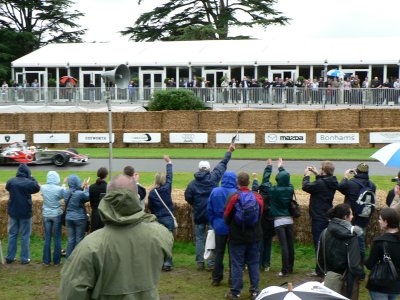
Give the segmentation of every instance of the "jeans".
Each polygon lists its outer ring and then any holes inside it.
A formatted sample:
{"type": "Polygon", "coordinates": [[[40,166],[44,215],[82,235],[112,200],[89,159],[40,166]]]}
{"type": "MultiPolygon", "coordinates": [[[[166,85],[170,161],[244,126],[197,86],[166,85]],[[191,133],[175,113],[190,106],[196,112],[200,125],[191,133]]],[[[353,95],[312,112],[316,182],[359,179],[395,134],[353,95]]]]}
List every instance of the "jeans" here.
{"type": "MultiPolygon", "coordinates": [[[[323,230],[328,227],[329,222],[327,221],[321,221],[312,219],[311,226],[311,230],[313,238],[314,247],[315,255],[316,256],[318,248],[318,244],[319,242],[320,236],[323,230]]],[[[317,274],[323,274],[323,272],[319,267],[317,263],[315,269],[315,270],[317,274]]]]}
{"type": "Polygon", "coordinates": [[[275,228],[276,233],[280,244],[281,249],[282,261],[282,267],[281,272],[284,274],[292,273],[294,264],[294,255],[293,232],[293,224],[288,224],[286,225],[282,225],[275,228]]]}
{"type": "Polygon", "coordinates": [[[259,278],[259,242],[257,242],[242,244],[234,244],[231,242],[229,242],[229,250],[231,265],[231,276],[232,282],[231,293],[234,295],[239,295],[243,287],[243,276],[244,264],[246,263],[248,267],[248,271],[250,280],[250,285],[249,292],[258,292],[259,278]]]}
{"type": "Polygon", "coordinates": [[[390,294],[377,292],[369,290],[369,293],[372,300],[397,300],[400,295],[398,294],[390,294]]]}
{"type": "Polygon", "coordinates": [[[22,219],[15,218],[9,217],[9,226],[8,230],[9,232],[8,247],[8,251],[6,259],[10,261],[14,260],[16,256],[17,248],[18,235],[20,234],[21,240],[21,254],[20,252],[21,263],[29,262],[30,258],[30,239],[32,222],[32,218],[22,219]]]}
{"type": "MultiPolygon", "coordinates": [[[[168,217],[164,217],[158,218],[158,222],[163,225],[172,233],[173,233],[174,229],[174,222],[172,217],[170,216],[166,216],[168,217]]],[[[165,257],[164,260],[163,267],[172,267],[173,265],[172,256],[168,256],[170,257],[165,257]]]]}
{"type": "Polygon", "coordinates": [[[66,220],[67,238],[67,246],[66,257],[68,258],[78,243],[84,238],[87,224],[87,220],[86,219],[82,219],[80,220],[66,220]]]}
{"type": "Polygon", "coordinates": [[[365,238],[367,234],[367,227],[361,227],[363,231],[363,233],[362,234],[358,236],[358,241],[360,249],[360,252],[363,260],[364,260],[366,251],[366,247],[365,238]]]}
{"type": "Polygon", "coordinates": [[[224,267],[223,262],[226,246],[228,238],[228,235],[218,235],[216,232],[215,237],[215,258],[214,269],[212,274],[212,278],[214,282],[219,282],[223,280],[224,267]]]}
{"type": "Polygon", "coordinates": [[[269,237],[263,237],[261,241],[260,242],[260,254],[259,267],[260,269],[264,269],[268,267],[270,267],[271,261],[272,240],[272,236],[267,236],[269,237]]]}
{"type": "Polygon", "coordinates": [[[61,256],[61,246],[62,232],[61,215],[54,217],[43,217],[44,232],[44,236],[45,242],[44,240],[43,257],[43,264],[50,264],[51,260],[51,242],[53,234],[54,229],[54,244],[53,261],[55,265],[60,264],[61,256]]]}
{"type": "MultiPolygon", "coordinates": [[[[204,263],[204,259],[205,243],[207,231],[207,225],[208,224],[205,223],[201,224],[195,224],[195,233],[196,245],[195,243],[196,249],[196,261],[197,265],[205,264],[204,263]]],[[[213,259],[208,259],[207,262],[208,266],[210,267],[214,265],[214,263],[213,259]]]]}

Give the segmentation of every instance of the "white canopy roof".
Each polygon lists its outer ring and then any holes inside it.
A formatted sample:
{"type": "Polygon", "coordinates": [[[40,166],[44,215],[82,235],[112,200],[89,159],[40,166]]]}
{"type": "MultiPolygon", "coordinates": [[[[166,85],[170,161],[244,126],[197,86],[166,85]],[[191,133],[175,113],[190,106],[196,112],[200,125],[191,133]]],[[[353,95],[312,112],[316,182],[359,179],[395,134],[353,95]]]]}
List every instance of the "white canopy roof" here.
{"type": "Polygon", "coordinates": [[[260,40],[191,41],[161,42],[95,43],[78,43],[50,44],[18,59],[12,63],[13,67],[66,67],[68,63],[70,67],[114,67],[122,63],[126,63],[131,66],[171,66],[238,65],[323,65],[325,60],[331,65],[350,64],[398,64],[400,57],[400,40],[385,38],[373,39],[369,38],[347,39],[310,40],[286,36],[282,39],[260,40]]]}

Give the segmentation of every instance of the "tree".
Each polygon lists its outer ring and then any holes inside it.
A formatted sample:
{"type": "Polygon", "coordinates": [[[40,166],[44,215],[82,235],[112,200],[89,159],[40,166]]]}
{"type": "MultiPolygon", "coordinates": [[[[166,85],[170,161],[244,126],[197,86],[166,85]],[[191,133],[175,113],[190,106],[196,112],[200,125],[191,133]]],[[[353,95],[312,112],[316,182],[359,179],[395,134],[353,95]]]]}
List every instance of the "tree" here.
{"type": "Polygon", "coordinates": [[[8,29],[16,32],[33,34],[36,41],[24,54],[28,53],[48,43],[67,42],[81,42],[81,36],[85,33],[86,29],[81,29],[79,25],[74,22],[85,14],[75,10],[71,11],[71,5],[75,3],[70,0],[13,0],[15,1],[0,0],[0,29],[8,29]]]}
{"type": "Polygon", "coordinates": [[[0,28],[0,82],[9,79],[11,75],[11,62],[16,59],[30,52],[30,50],[37,42],[35,37],[32,33],[26,32],[15,32],[14,30],[8,29],[0,28]]]}
{"type": "MultiPolygon", "coordinates": [[[[232,39],[247,39],[251,36],[229,36],[229,29],[234,26],[241,27],[247,27],[260,26],[264,28],[272,24],[283,25],[288,23],[290,19],[280,14],[282,13],[271,8],[278,0],[168,0],[168,2],[154,9],[153,11],[144,13],[137,19],[133,27],[129,27],[119,33],[130,36],[130,40],[141,41],[168,40],[181,40],[183,36],[185,40],[204,39],[217,39],[221,40],[232,39]]],[[[138,0],[139,5],[145,0],[138,0]]]]}

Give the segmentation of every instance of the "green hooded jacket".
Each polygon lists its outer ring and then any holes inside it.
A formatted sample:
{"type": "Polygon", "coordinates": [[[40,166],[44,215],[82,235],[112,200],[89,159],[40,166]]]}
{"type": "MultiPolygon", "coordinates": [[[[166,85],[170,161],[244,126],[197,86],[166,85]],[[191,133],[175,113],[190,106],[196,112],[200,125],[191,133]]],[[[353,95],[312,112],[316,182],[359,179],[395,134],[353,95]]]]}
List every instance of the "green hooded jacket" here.
{"type": "Polygon", "coordinates": [[[127,300],[138,299],[142,300],[149,299],[159,299],[158,288],[164,257],[172,255],[173,236],[167,228],[157,222],[155,215],[144,213],[140,205],[138,197],[128,190],[120,189],[106,194],[99,206],[99,212],[105,227],[90,234],[81,241],[68,259],[61,272],[60,299],[116,299],[127,300]]]}
{"type": "Polygon", "coordinates": [[[270,181],[270,177],[272,172],[272,166],[268,164],[264,171],[262,185],[261,183],[260,190],[262,193],[267,195],[270,200],[270,213],[272,217],[277,217],[290,216],[289,207],[290,203],[293,198],[294,189],[292,184],[290,182],[290,174],[282,167],[279,168],[275,180],[276,178],[277,185],[274,186],[270,181]]]}

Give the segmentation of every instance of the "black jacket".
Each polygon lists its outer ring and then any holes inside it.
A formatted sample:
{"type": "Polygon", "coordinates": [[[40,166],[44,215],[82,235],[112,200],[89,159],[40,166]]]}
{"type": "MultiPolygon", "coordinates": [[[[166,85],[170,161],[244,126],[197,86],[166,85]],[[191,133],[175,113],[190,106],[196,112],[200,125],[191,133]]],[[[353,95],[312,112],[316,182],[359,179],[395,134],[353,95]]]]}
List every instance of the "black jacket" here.
{"type": "MultiPolygon", "coordinates": [[[[400,275],[400,234],[384,233],[384,234],[374,239],[369,256],[365,262],[366,267],[371,270],[376,263],[383,257],[383,243],[386,242],[385,246],[386,250],[390,256],[396,268],[398,275],[400,275]]],[[[373,284],[368,281],[366,287],[370,290],[383,293],[400,294],[400,278],[394,283],[388,281],[386,285],[384,281],[381,285],[377,285],[373,284]]]]}
{"type": "Polygon", "coordinates": [[[91,230],[92,232],[96,230],[104,227],[104,225],[101,219],[100,218],[98,211],[98,206],[102,198],[101,196],[105,194],[107,190],[107,182],[103,180],[101,180],[98,184],[97,182],[89,186],[89,197],[90,205],[92,210],[91,217],[91,230]]]}
{"type": "Polygon", "coordinates": [[[392,189],[388,192],[388,194],[386,198],[386,203],[389,208],[395,196],[395,193],[394,188],[392,189]]]}
{"type": "Polygon", "coordinates": [[[40,186],[36,180],[31,176],[31,172],[26,164],[21,164],[18,168],[16,176],[7,181],[5,188],[9,193],[9,197],[7,211],[11,218],[20,219],[26,219],[32,217],[32,195],[40,191],[40,186]]]}
{"type": "Polygon", "coordinates": [[[356,202],[359,196],[359,192],[362,187],[357,183],[353,180],[359,180],[362,184],[366,185],[370,182],[371,189],[376,193],[376,188],[375,184],[370,181],[369,178],[368,173],[359,173],[354,176],[354,178],[348,179],[345,178],[340,182],[338,190],[345,196],[344,202],[350,205],[353,212],[354,216],[352,223],[353,224],[364,228],[368,226],[369,220],[371,218],[366,218],[360,217],[355,214],[356,202]]]}
{"type": "Polygon", "coordinates": [[[328,222],[327,211],[332,208],[333,204],[334,195],[339,185],[336,176],[331,176],[323,175],[325,176],[316,175],[316,181],[310,182],[310,176],[304,176],[302,184],[302,190],[310,194],[310,198],[309,211],[311,219],[314,221],[328,222]]]}
{"type": "Polygon", "coordinates": [[[208,218],[207,207],[208,199],[213,189],[217,187],[223,175],[227,168],[227,164],[231,158],[232,153],[228,151],[225,156],[211,172],[207,171],[199,171],[194,174],[195,179],[190,182],[186,189],[184,194],[186,202],[192,207],[194,222],[196,224],[204,224],[208,223],[208,218]]]}
{"type": "Polygon", "coordinates": [[[355,229],[349,222],[341,219],[334,218],[329,224],[326,230],[325,241],[325,252],[324,250],[322,233],[318,249],[317,260],[318,258],[318,264],[323,272],[331,271],[336,273],[343,274],[349,266],[349,271],[355,276],[361,276],[365,274],[361,262],[361,258],[357,235],[355,232],[359,230],[355,229]],[[347,252],[349,256],[348,260],[347,252]]]}

